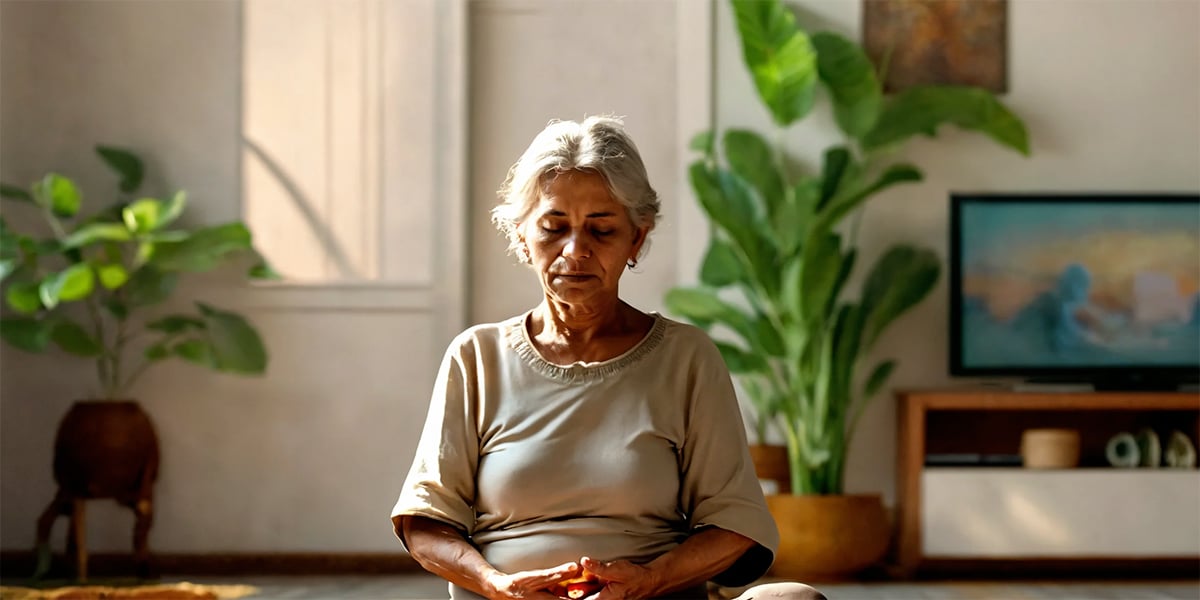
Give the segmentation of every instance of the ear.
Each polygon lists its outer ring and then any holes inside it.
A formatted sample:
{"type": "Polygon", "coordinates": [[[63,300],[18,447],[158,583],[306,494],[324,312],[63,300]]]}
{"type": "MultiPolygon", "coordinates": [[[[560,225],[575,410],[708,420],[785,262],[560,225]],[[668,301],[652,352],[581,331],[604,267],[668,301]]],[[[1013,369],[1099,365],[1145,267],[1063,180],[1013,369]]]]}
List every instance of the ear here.
{"type": "Polygon", "coordinates": [[[640,252],[640,250],[648,236],[650,228],[648,227],[640,227],[635,229],[635,231],[630,259],[635,261],[640,252]]]}

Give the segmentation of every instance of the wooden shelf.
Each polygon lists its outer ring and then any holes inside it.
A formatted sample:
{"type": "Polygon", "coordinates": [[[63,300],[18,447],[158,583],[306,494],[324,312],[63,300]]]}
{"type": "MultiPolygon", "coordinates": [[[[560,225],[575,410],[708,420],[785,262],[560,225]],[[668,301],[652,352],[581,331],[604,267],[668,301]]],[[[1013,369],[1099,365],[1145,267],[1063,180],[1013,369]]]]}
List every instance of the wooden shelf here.
{"type": "Polygon", "coordinates": [[[910,575],[925,566],[968,560],[974,564],[1010,567],[1019,562],[1053,561],[1166,562],[1200,565],[1200,470],[1113,469],[1104,460],[1104,446],[1114,433],[1151,428],[1161,437],[1180,429],[1195,442],[1200,438],[1200,394],[1165,392],[1020,392],[986,388],[898,391],[897,524],[895,559],[902,571],[910,575]],[[925,466],[926,454],[1018,454],[1022,431],[1037,427],[1070,427],[1081,434],[1081,468],[1047,471],[990,466],[967,467],[925,466]]]}

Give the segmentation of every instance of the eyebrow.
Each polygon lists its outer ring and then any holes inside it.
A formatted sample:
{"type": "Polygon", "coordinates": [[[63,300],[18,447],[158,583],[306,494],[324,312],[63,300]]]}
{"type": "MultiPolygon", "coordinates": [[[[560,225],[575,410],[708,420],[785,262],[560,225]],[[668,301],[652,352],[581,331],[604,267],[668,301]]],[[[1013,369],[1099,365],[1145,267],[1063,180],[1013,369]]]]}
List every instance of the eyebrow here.
{"type": "MultiPolygon", "coordinates": [[[[617,214],[613,212],[597,212],[586,215],[586,218],[600,218],[617,216],[617,214]]],[[[565,212],[557,210],[549,210],[542,216],[563,217],[569,216],[565,212]]]]}

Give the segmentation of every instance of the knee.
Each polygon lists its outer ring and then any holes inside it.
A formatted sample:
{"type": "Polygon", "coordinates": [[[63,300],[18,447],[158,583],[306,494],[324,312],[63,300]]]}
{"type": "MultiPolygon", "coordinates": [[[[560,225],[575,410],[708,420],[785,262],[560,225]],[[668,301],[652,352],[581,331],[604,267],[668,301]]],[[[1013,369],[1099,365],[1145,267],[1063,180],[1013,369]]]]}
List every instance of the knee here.
{"type": "Polygon", "coordinates": [[[755,586],[742,593],[734,600],[827,600],[826,596],[816,589],[808,585],[795,582],[781,582],[755,586]]]}

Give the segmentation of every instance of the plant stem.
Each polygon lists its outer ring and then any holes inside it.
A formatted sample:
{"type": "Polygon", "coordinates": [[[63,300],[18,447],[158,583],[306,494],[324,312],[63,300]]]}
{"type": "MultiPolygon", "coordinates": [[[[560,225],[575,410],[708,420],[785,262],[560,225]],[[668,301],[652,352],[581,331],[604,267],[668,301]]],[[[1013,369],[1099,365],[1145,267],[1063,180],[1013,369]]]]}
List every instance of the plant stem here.
{"type": "Polygon", "coordinates": [[[102,316],[97,308],[94,296],[89,296],[85,302],[93,323],[93,332],[101,349],[101,354],[97,359],[97,367],[103,392],[108,400],[114,396],[111,373],[109,366],[109,361],[112,355],[112,350],[108,345],[105,334],[102,316]]]}
{"type": "Polygon", "coordinates": [[[64,229],[59,221],[49,209],[43,209],[42,212],[43,216],[52,230],[56,238],[61,241],[67,237],[64,229]]]}
{"type": "Polygon", "coordinates": [[[153,361],[147,359],[143,359],[143,362],[132,372],[130,376],[122,385],[122,389],[131,389],[133,385],[153,362],[153,361]]]}

